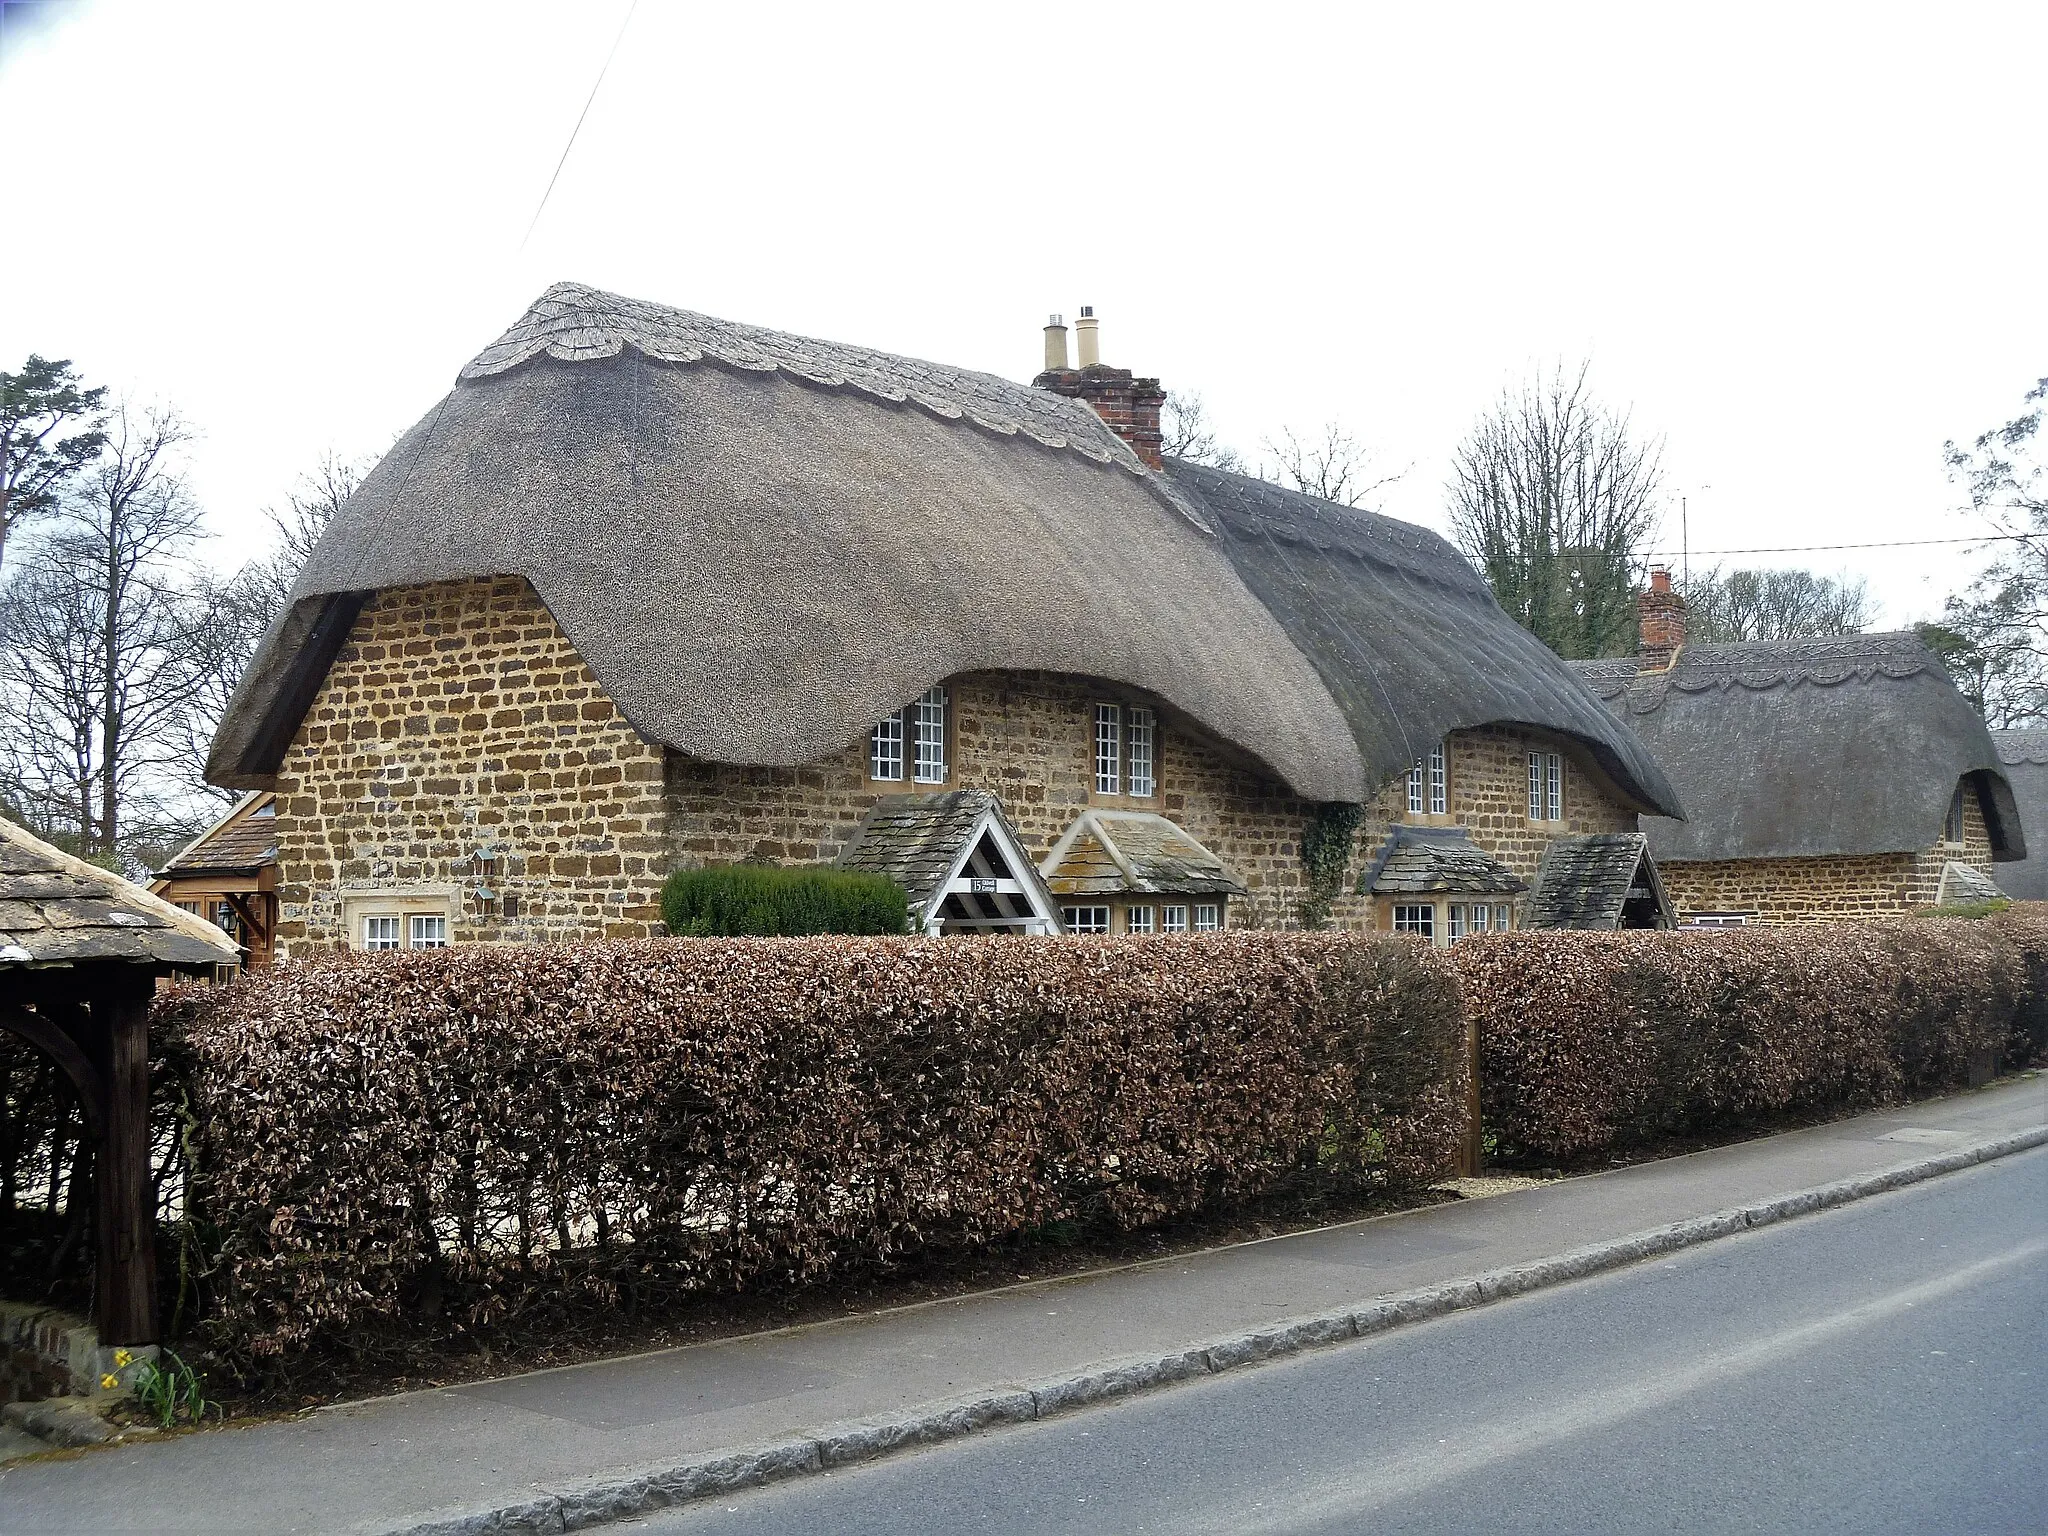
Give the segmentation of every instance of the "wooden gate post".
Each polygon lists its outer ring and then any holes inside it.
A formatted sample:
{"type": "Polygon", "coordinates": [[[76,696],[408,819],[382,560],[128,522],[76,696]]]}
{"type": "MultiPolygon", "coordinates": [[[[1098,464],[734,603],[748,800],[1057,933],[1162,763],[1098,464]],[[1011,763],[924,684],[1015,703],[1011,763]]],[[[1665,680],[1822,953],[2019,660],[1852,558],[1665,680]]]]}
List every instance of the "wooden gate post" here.
{"type": "Polygon", "coordinates": [[[1464,1057],[1467,1121],[1458,1156],[1458,1174],[1462,1177],[1476,1176],[1480,1173],[1483,1151],[1481,1115],[1479,1041],[1476,1020],[1468,1017],[1465,1023],[1464,1057]]]}
{"type": "Polygon", "coordinates": [[[112,977],[92,999],[92,1014],[101,1049],[106,1112],[97,1170],[97,1211],[96,1326],[102,1346],[152,1344],[159,1340],[150,1159],[148,1019],[155,978],[146,973],[112,977]]]}

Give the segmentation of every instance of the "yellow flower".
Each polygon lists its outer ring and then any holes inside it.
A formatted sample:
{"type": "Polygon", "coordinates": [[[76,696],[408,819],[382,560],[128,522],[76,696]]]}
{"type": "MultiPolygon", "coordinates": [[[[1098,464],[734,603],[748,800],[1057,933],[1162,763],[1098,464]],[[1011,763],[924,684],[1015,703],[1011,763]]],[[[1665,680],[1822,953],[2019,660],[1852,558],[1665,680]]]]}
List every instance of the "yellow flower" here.
{"type": "Polygon", "coordinates": [[[117,1379],[115,1375],[111,1374],[103,1374],[100,1383],[102,1389],[112,1389],[116,1387],[117,1383],[117,1379]]]}
{"type": "Polygon", "coordinates": [[[117,1368],[127,1366],[133,1359],[131,1352],[125,1349],[117,1349],[114,1354],[114,1362],[117,1368]]]}

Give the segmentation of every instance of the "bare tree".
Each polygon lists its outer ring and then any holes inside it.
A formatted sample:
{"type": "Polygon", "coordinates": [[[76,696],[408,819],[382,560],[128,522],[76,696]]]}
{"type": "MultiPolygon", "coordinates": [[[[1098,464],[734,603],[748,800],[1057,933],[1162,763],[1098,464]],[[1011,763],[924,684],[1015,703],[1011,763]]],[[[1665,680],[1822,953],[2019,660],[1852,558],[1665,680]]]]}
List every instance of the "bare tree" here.
{"type": "Polygon", "coordinates": [[[81,473],[58,518],[7,584],[3,598],[8,645],[0,651],[0,708],[6,716],[0,739],[0,772],[7,797],[30,823],[88,856],[114,859],[137,839],[160,839],[195,819],[187,788],[196,775],[185,760],[210,665],[202,638],[212,617],[210,593],[189,558],[201,517],[184,482],[179,455],[191,435],[173,411],[116,407],[101,456],[81,473]]]}
{"type": "Polygon", "coordinates": [[[1317,438],[1303,442],[1291,428],[1283,428],[1279,440],[1267,439],[1265,446],[1276,462],[1276,472],[1266,477],[1290,484],[1297,490],[1346,506],[1361,506],[1378,491],[1400,479],[1400,472],[1377,474],[1374,454],[1338,423],[1326,422],[1317,438]]]}
{"type": "Polygon", "coordinates": [[[261,621],[255,624],[256,636],[285,605],[294,582],[329,523],[359,487],[371,461],[346,459],[330,449],[312,471],[302,476],[286,494],[283,507],[265,507],[262,512],[277,534],[277,544],[270,553],[249,563],[238,576],[261,621]]]}
{"type": "Polygon", "coordinates": [[[1198,393],[1168,390],[1162,415],[1162,452],[1167,457],[1199,465],[1230,471],[1241,471],[1245,466],[1236,450],[1222,444],[1208,421],[1202,396],[1198,393]]]}
{"type": "Polygon", "coordinates": [[[1507,390],[1456,450],[1447,492],[1455,537],[1509,614],[1565,657],[1583,658],[1626,653],[1636,644],[1634,596],[1644,572],[1644,551],[1654,537],[1660,500],[1661,444],[1636,441],[1626,414],[1616,415],[1594,399],[1583,364],[1574,372],[1541,372],[1518,390],[1507,390]]]}
{"type": "Polygon", "coordinates": [[[53,511],[62,485],[98,455],[103,442],[102,418],[105,387],[81,389],[69,360],[52,361],[31,353],[20,373],[0,372],[0,570],[9,534],[29,519],[53,511]],[[65,427],[79,428],[65,436],[65,427]]]}
{"type": "Polygon", "coordinates": [[[1695,577],[1684,588],[1687,640],[1704,642],[1790,639],[1860,633],[1872,620],[1866,582],[1861,578],[1831,578],[1796,569],[1753,570],[1741,569],[1723,574],[1718,569],[1695,577]]]}
{"type": "Polygon", "coordinates": [[[1941,623],[1920,629],[1995,726],[2048,722],[2048,456],[2044,456],[2043,418],[2048,408],[2048,378],[2041,378],[2024,396],[2022,413],[1963,446],[1945,444],[1945,457],[1951,478],[1966,488],[1972,512],[1982,517],[1999,536],[2002,553],[1982,571],[1965,593],[1949,597],[1941,623]]]}

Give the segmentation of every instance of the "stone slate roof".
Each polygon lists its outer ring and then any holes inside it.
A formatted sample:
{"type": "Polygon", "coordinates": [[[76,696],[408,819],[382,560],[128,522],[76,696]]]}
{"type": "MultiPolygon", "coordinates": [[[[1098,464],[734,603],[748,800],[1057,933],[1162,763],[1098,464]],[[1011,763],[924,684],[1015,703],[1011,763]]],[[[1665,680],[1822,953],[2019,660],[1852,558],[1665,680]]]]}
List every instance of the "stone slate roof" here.
{"type": "Polygon", "coordinates": [[[1998,883],[1973,866],[1957,861],[1948,861],[1944,866],[1937,893],[1937,902],[1942,905],[1974,903],[2005,900],[2007,894],[1998,883]]]}
{"type": "Polygon", "coordinates": [[[1529,887],[1518,875],[1471,843],[1468,828],[1399,825],[1392,828],[1387,842],[1357,884],[1359,893],[1384,896],[1450,893],[1501,894],[1522,892],[1529,887]]]}
{"type": "Polygon", "coordinates": [[[1546,847],[1524,909],[1524,927],[1562,929],[1618,929],[1631,890],[1645,884],[1654,894],[1667,927],[1675,921],[1648,852],[1648,836],[1639,832],[1558,837],[1546,847]]]}
{"type": "Polygon", "coordinates": [[[113,961],[198,970],[239,961],[240,948],[222,930],[157,898],[124,879],[56,849],[11,822],[0,820],[0,970],[113,961]]]}
{"type": "MultiPolygon", "coordinates": [[[[942,895],[941,886],[958,863],[969,840],[988,818],[1001,826],[1014,846],[1022,847],[995,794],[982,789],[886,796],[879,798],[836,862],[841,867],[883,875],[904,889],[914,912],[925,915],[942,895]]],[[[1057,910],[1037,870],[1021,856],[1009,875],[1035,890],[1043,910],[1057,910]]]]}
{"type": "Polygon", "coordinates": [[[1091,808],[1077,817],[1040,865],[1048,886],[1058,896],[1127,893],[1168,894],[1244,894],[1246,888],[1215,854],[1174,822],[1156,813],[1091,808]]]}
{"type": "Polygon", "coordinates": [[[368,591],[445,580],[518,574],[529,582],[635,729],[692,757],[739,764],[797,764],[846,748],[882,716],[945,677],[972,670],[1044,670],[1094,676],[1145,691],[1258,759],[1305,799],[1361,802],[1448,728],[1499,721],[1536,725],[1578,740],[1630,799],[1669,813],[1679,808],[1646,753],[1549,653],[1504,617],[1478,579],[1435,534],[1185,465],[1154,474],[1082,403],[976,372],[740,325],[562,283],[463,370],[452,391],[392,449],[329,527],[244,676],[207,760],[214,782],[265,789],[368,591]]]}
{"type": "Polygon", "coordinates": [[[2048,900],[2048,729],[2002,729],[1990,733],[2018,808],[2022,826],[2037,831],[2025,859],[2001,865],[1996,881],[2006,894],[2017,900],[2048,900]]]}
{"type": "Polygon", "coordinates": [[[2026,845],[2011,787],[1981,718],[1955,687],[1939,660],[1908,632],[1788,641],[1687,645],[1668,671],[1636,675],[1632,660],[1575,664],[1589,684],[1646,742],[1686,805],[1686,822],[1646,816],[1642,824],[1658,862],[1917,852],[1936,844],[1957,782],[1967,778],[1980,799],[1997,860],[2024,858],[2026,845]]]}
{"type": "Polygon", "coordinates": [[[252,792],[244,796],[229,815],[172,857],[159,872],[159,877],[208,873],[253,873],[276,862],[276,821],[273,796],[266,792],[252,792]]]}

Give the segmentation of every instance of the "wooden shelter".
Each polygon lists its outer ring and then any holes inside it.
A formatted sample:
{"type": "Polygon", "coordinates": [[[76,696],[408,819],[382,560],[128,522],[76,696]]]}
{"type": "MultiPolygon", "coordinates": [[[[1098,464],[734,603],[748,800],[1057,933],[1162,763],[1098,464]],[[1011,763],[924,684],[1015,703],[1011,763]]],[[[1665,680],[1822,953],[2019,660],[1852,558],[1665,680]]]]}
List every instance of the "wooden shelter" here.
{"type": "Polygon", "coordinates": [[[19,827],[0,819],[0,1026],[48,1055],[73,1087],[95,1147],[95,1321],[101,1345],[150,1344],[157,1339],[149,1128],[148,1013],[158,978],[173,971],[206,974],[241,957],[236,942],[214,925],[163,901],[128,881],[46,844],[19,827]]]}
{"type": "Polygon", "coordinates": [[[245,964],[253,969],[270,963],[278,908],[277,827],[275,796],[267,791],[246,793],[229,813],[167,861],[148,889],[188,913],[208,920],[239,941],[246,954],[245,964]]]}

